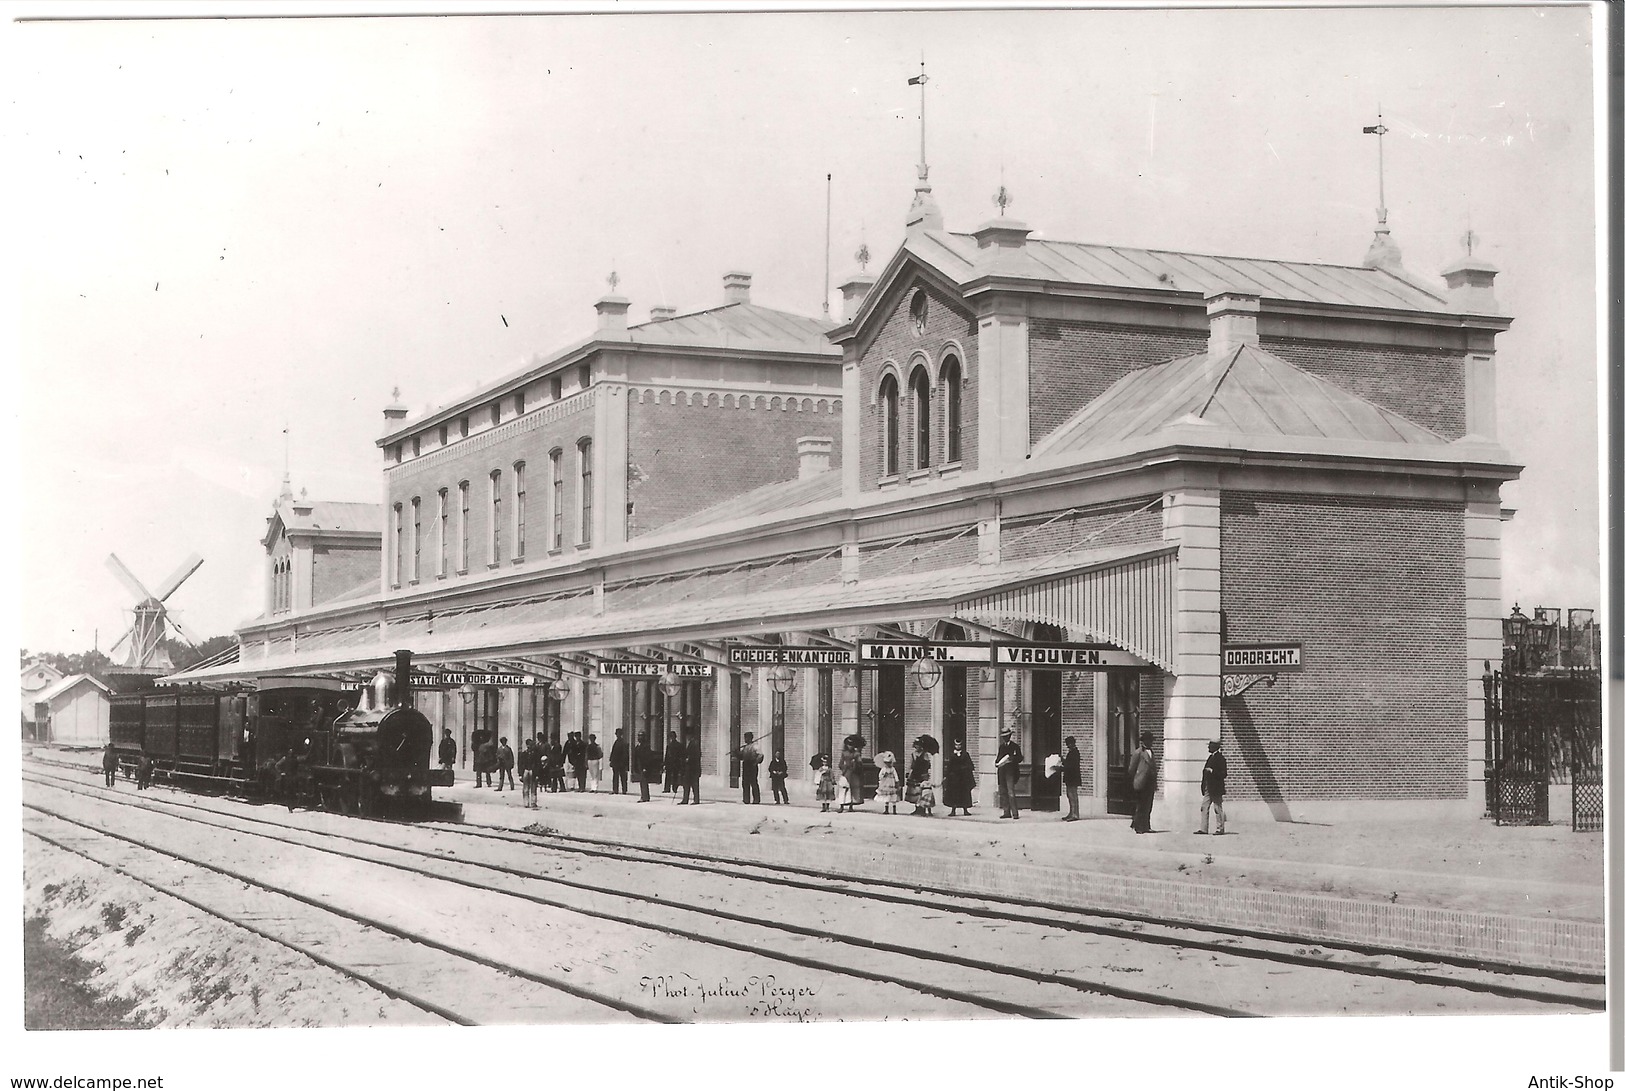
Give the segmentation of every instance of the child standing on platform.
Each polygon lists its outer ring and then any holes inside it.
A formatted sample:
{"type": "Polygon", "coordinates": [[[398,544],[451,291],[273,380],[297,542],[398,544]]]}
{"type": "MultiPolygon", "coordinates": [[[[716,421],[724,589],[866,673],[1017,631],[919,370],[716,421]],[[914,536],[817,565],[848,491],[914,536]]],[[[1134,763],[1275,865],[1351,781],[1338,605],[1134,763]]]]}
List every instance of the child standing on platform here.
{"type": "Polygon", "coordinates": [[[836,789],[834,773],[829,756],[825,754],[817,754],[810,763],[815,772],[815,798],[821,803],[821,811],[828,812],[831,804],[836,798],[836,789]]]}
{"type": "Polygon", "coordinates": [[[876,794],[877,800],[883,803],[883,814],[897,814],[896,806],[902,797],[901,782],[896,768],[894,755],[887,751],[879,755],[880,764],[878,784],[876,794]]]}
{"type": "Polygon", "coordinates": [[[786,785],[788,770],[782,750],[776,750],[772,759],[768,765],[768,769],[773,797],[776,805],[789,803],[786,785]]]}

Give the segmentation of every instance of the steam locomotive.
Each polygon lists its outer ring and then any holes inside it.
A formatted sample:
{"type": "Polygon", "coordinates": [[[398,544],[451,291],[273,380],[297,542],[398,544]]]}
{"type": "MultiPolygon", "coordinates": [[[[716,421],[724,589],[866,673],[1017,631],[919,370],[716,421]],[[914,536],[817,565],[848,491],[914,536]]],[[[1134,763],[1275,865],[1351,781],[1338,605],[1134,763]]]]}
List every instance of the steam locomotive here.
{"type": "Polygon", "coordinates": [[[311,678],[260,678],[254,690],[226,694],[182,690],[117,695],[111,699],[110,735],[122,765],[134,765],[144,753],[164,778],[195,787],[235,791],[346,812],[376,814],[389,810],[426,811],[433,787],[452,784],[452,771],[430,767],[435,737],[429,720],[399,698],[409,692],[410,652],[397,652],[395,676],[381,672],[359,692],[334,680],[311,678]]]}

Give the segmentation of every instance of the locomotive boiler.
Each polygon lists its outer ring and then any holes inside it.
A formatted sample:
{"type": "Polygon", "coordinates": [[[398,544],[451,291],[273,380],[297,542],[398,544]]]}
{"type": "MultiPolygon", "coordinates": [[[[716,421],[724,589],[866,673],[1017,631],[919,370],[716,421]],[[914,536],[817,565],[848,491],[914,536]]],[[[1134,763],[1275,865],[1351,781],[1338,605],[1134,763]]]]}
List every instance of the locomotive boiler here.
{"type": "Polygon", "coordinates": [[[328,765],[323,778],[352,797],[361,813],[374,813],[393,802],[415,809],[428,804],[433,786],[449,786],[452,782],[452,771],[433,767],[434,730],[427,718],[410,705],[410,651],[397,651],[394,676],[380,671],[362,693],[360,703],[337,717],[333,724],[328,765]]]}

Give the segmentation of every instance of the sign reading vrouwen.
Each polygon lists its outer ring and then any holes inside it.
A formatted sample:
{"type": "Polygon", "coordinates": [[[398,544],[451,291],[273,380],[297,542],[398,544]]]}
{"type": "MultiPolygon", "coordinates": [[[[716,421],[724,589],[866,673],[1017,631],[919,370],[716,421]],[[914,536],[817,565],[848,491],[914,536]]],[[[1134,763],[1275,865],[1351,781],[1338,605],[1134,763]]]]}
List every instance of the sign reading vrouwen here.
{"type": "Polygon", "coordinates": [[[677,677],[712,677],[716,671],[712,665],[686,662],[656,662],[602,659],[597,664],[598,677],[613,678],[657,677],[667,672],[677,677]]]}
{"type": "Polygon", "coordinates": [[[1244,673],[1257,674],[1294,673],[1303,671],[1303,651],[1301,642],[1272,644],[1226,645],[1222,650],[1221,673],[1244,673]]]}
{"type": "Polygon", "coordinates": [[[996,665],[1002,668],[1062,670],[1103,670],[1113,668],[1146,668],[1152,665],[1145,659],[1111,645],[1066,643],[1060,644],[1020,644],[1000,643],[994,645],[996,665]]]}
{"type": "Polygon", "coordinates": [[[851,650],[816,646],[751,646],[729,645],[728,650],[728,662],[735,666],[771,666],[784,665],[814,667],[851,666],[857,662],[856,653],[851,650]]]}

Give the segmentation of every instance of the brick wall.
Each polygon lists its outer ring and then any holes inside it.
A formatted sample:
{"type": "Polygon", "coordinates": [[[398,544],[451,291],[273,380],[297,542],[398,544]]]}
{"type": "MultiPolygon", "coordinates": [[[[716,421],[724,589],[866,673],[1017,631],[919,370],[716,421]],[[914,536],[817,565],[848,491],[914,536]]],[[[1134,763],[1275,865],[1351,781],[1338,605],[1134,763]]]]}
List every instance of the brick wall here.
{"type": "Polygon", "coordinates": [[[1434,431],[1450,440],[1465,435],[1465,375],[1462,355],[1434,350],[1372,347],[1306,339],[1261,338],[1262,348],[1363,398],[1434,431]]]}
{"type": "Polygon", "coordinates": [[[1222,735],[1230,767],[1229,793],[1241,799],[1460,799],[1466,795],[1464,517],[1461,503],[1226,492],[1222,500],[1222,593],[1227,643],[1302,640],[1306,670],[1222,703],[1222,735]]]}
{"type": "Polygon", "coordinates": [[[1096,323],[1087,324],[1051,319],[1032,319],[1028,333],[1029,370],[1030,438],[1035,444],[1124,375],[1144,367],[1205,350],[1208,336],[1205,331],[1179,331],[1096,323]]]}
{"type": "MultiPolygon", "coordinates": [[[[407,462],[387,473],[385,549],[389,549],[394,503],[402,504],[404,533],[408,536],[403,552],[403,585],[411,572],[411,498],[421,496],[423,536],[421,582],[434,581],[439,547],[436,525],[439,488],[448,489],[447,578],[456,576],[459,541],[458,484],[469,481],[468,571],[482,571],[489,562],[490,498],[490,471],[502,470],[503,540],[499,556],[505,565],[512,560],[515,513],[514,463],[526,463],[526,558],[545,557],[551,542],[549,452],[562,450],[564,508],[564,551],[572,550],[579,535],[577,456],[577,441],[594,436],[591,394],[541,409],[407,462]]],[[[605,482],[595,482],[595,501],[602,503],[605,482]]]]}
{"type": "MultiPolygon", "coordinates": [[[[899,469],[904,472],[914,465],[914,423],[908,397],[909,361],[917,352],[928,356],[933,384],[949,340],[955,341],[963,348],[961,398],[961,465],[968,471],[977,467],[977,411],[979,384],[977,361],[977,328],[974,315],[959,301],[922,284],[929,301],[924,335],[916,335],[908,308],[915,286],[908,287],[899,298],[899,302],[861,358],[859,366],[859,406],[846,408],[860,413],[860,482],[862,489],[876,489],[881,467],[882,421],[878,392],[882,366],[889,359],[899,368],[899,469]]],[[[934,389],[931,425],[931,460],[933,473],[942,466],[944,413],[941,400],[934,389]]]]}
{"type": "Polygon", "coordinates": [[[379,549],[377,545],[333,546],[316,546],[313,551],[312,604],[317,605],[333,600],[364,584],[377,584],[380,568],[379,549]]]}
{"type": "MultiPolygon", "coordinates": [[[[1065,755],[1065,739],[1071,737],[1076,740],[1081,759],[1082,783],[1079,794],[1088,795],[1093,791],[1095,770],[1094,729],[1095,676],[1093,672],[1064,672],[1061,683],[1062,745],[1061,754],[1065,755]]],[[[1064,802],[1064,785],[1062,795],[1064,802]]]]}
{"type": "Polygon", "coordinates": [[[628,396],[628,501],[634,506],[631,536],[650,533],[667,523],[754,488],[797,478],[799,469],[796,441],[801,436],[826,436],[832,438],[831,468],[841,464],[841,407],[830,398],[758,397],[633,389],[628,396]]]}

